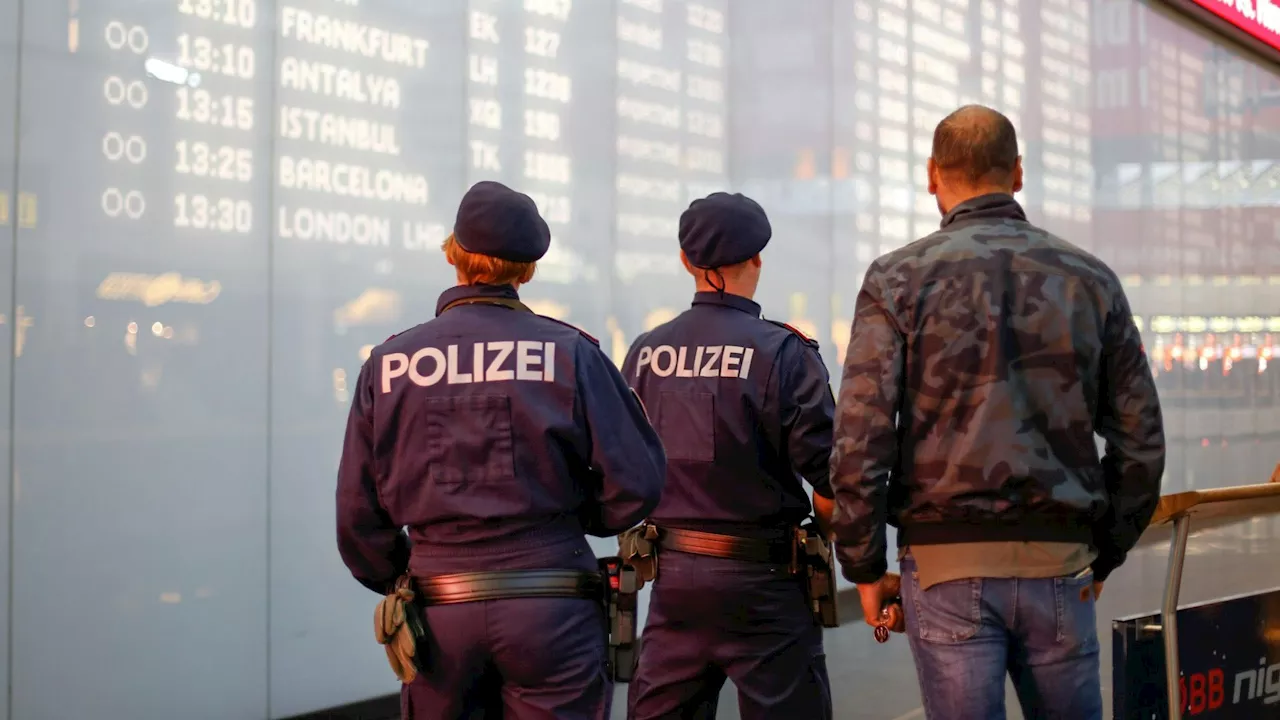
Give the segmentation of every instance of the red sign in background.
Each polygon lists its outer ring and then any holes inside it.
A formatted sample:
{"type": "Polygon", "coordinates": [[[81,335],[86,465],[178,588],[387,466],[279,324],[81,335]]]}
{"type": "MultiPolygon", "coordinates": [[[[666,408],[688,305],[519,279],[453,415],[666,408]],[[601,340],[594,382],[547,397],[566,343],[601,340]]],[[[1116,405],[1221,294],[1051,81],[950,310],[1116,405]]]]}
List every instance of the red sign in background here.
{"type": "Polygon", "coordinates": [[[1280,52],[1280,4],[1275,0],[1189,0],[1190,2],[1211,12],[1240,31],[1280,52]]]}

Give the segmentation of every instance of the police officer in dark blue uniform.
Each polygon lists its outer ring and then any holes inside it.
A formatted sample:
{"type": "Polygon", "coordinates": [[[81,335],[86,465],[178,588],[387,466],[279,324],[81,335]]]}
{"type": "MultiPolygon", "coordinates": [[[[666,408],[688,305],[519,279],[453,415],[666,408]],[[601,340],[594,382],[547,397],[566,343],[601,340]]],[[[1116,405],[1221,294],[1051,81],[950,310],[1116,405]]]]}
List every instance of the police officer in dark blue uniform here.
{"type": "Polygon", "coordinates": [[[551,239],[532,199],[494,182],[481,182],[464,195],[445,251],[460,283],[440,296],[435,318],[395,336],[373,350],[359,374],[347,428],[337,488],[338,543],[344,561],[356,579],[375,592],[387,593],[406,570],[425,611],[429,649],[417,658],[422,671],[402,689],[403,715],[406,719],[488,717],[602,720],[608,717],[613,687],[606,670],[606,640],[596,559],[583,534],[609,537],[638,523],[657,505],[664,482],[665,452],[640,403],[594,339],[574,327],[532,313],[518,301],[517,286],[530,280],[551,239]]]}
{"type": "Polygon", "coordinates": [[[752,300],[761,273],[761,253],[771,237],[770,223],[760,205],[739,194],[716,193],[692,203],[681,217],[679,229],[682,262],[698,284],[690,310],[636,339],[623,365],[623,374],[647,406],[667,451],[667,481],[662,500],[650,519],[658,539],[657,570],[636,675],[629,688],[629,719],[711,716],[726,676],[736,684],[743,720],[766,718],[820,720],[832,715],[821,628],[807,604],[802,581],[791,565],[795,529],[811,512],[801,479],[810,482],[819,523],[827,528],[832,505],[828,474],[834,402],[817,344],[785,324],[761,319],[761,307],[752,300]]]}

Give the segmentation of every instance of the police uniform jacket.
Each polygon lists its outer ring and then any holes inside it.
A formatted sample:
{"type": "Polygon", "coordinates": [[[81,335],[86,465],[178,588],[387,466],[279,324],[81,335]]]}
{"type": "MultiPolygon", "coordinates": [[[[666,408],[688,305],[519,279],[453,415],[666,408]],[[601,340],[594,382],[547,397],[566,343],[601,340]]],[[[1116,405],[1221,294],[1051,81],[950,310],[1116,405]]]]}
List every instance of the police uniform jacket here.
{"type": "Polygon", "coordinates": [[[360,582],[380,593],[406,569],[410,553],[400,528],[407,526],[414,554],[480,547],[498,550],[559,542],[584,533],[607,537],[635,525],[657,505],[664,481],[665,460],[662,445],[639,403],[597,343],[574,327],[526,311],[474,301],[519,299],[513,287],[476,285],[455,287],[440,296],[436,318],[393,337],[373,350],[356,383],[339,473],[337,499],[339,548],[345,563],[360,582]]]}
{"type": "Polygon", "coordinates": [[[713,292],[698,292],[689,310],[635,340],[624,363],[623,374],[645,403],[667,451],[667,482],[663,497],[651,518],[657,525],[774,540],[809,514],[811,507],[801,480],[807,480],[818,494],[829,498],[828,467],[834,406],[827,373],[815,343],[782,324],[760,319],[760,306],[745,297],[713,292]]]}

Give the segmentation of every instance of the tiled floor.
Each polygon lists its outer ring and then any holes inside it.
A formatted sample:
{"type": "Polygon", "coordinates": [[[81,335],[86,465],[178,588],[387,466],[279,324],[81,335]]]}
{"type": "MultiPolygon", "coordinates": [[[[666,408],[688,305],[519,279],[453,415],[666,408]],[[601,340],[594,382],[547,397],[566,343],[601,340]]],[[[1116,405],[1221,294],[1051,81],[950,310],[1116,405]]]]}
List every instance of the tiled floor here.
{"type": "MultiPolygon", "coordinates": [[[[886,645],[876,644],[869,628],[858,623],[826,632],[827,661],[835,697],[835,717],[839,720],[905,720],[923,717],[917,684],[906,642],[899,636],[886,645]]],[[[1193,536],[1189,550],[1182,597],[1184,604],[1280,586],[1280,519],[1271,518],[1193,536]]],[[[1110,628],[1112,619],[1157,610],[1164,582],[1168,548],[1167,543],[1134,552],[1125,566],[1109,582],[1099,606],[1099,631],[1103,653],[1104,701],[1110,718],[1110,628]]],[[[734,692],[728,686],[721,701],[720,720],[739,718],[734,692]]],[[[624,690],[619,691],[612,716],[616,720],[625,719],[624,690]]],[[[1010,718],[1020,718],[1012,693],[1008,694],[1010,718]]]]}

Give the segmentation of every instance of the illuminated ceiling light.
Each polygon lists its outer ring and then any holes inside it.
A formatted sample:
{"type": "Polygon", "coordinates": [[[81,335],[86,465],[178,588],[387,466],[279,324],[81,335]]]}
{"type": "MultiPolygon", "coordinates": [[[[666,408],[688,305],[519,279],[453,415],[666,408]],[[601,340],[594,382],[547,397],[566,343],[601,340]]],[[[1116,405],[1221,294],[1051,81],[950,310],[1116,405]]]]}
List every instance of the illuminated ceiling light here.
{"type": "Polygon", "coordinates": [[[85,318],[84,324],[88,328],[93,328],[96,324],[96,320],[94,316],[89,316],[85,318]]]}
{"type": "Polygon", "coordinates": [[[130,322],[127,327],[127,332],[130,334],[136,334],[138,331],[138,326],[136,322],[130,322]]]}
{"type": "Polygon", "coordinates": [[[156,321],[152,326],[152,334],[158,337],[162,335],[164,328],[163,323],[156,321]]]}

